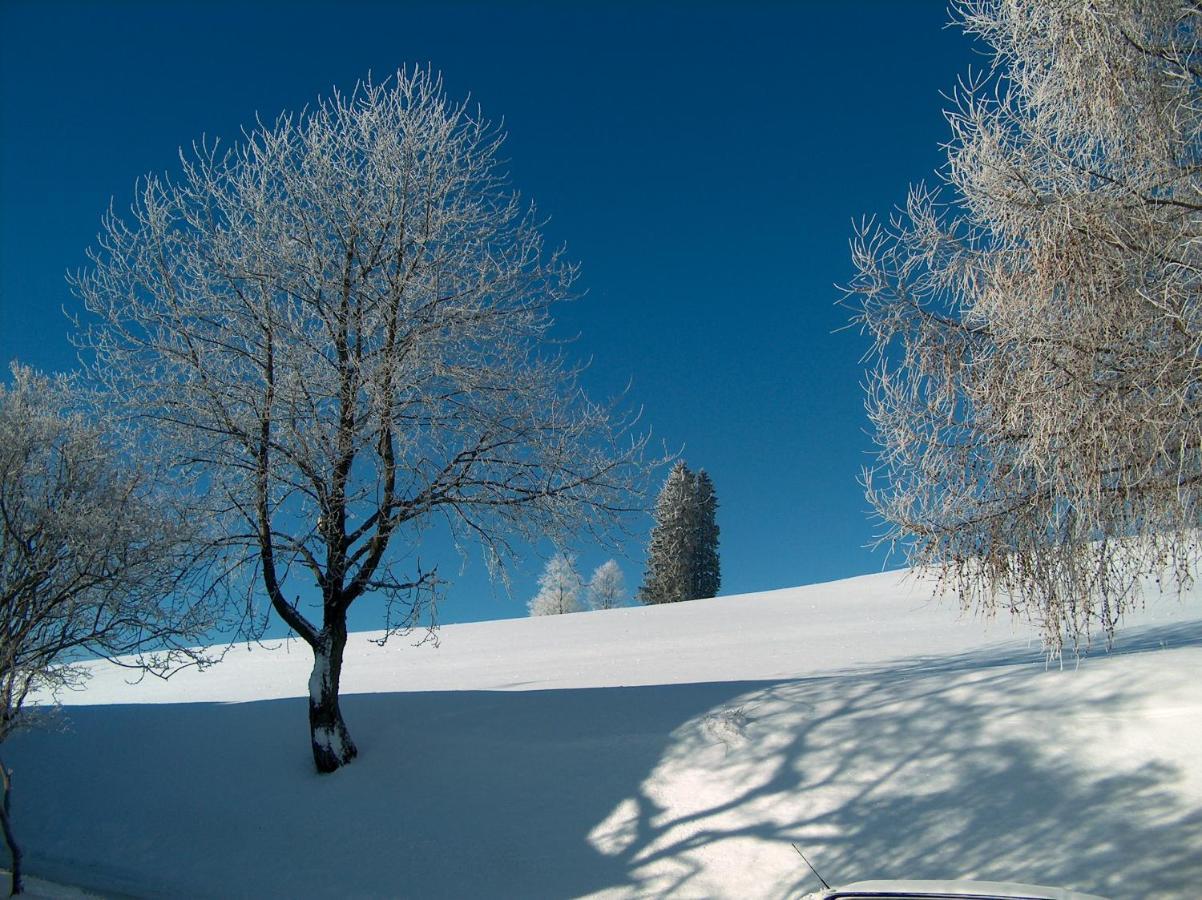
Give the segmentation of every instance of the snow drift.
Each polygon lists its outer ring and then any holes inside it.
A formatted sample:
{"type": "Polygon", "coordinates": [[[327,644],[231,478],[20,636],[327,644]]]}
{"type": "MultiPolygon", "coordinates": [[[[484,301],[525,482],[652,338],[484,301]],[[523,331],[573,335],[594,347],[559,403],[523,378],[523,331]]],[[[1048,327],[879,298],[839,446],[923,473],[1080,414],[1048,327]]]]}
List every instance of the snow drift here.
{"type": "Polygon", "coordinates": [[[343,678],[345,715],[362,755],[332,777],[312,773],[304,699],[311,659],[301,643],[235,649],[210,671],[130,684],[127,671],[96,664],[87,690],[67,697],[50,727],[17,735],[5,750],[15,776],[14,814],[32,874],[111,894],[162,897],[631,897],[654,896],[777,897],[806,893],[819,885],[789,845],[796,841],[828,880],[962,877],[1058,884],[1113,897],[1194,898],[1202,873],[1202,591],[1179,602],[1156,596],[1121,632],[1114,652],[1049,666],[1028,629],[964,617],[887,573],[823,585],[674,605],[445,627],[438,647],[392,642],[383,649],[352,635],[343,678]]]}

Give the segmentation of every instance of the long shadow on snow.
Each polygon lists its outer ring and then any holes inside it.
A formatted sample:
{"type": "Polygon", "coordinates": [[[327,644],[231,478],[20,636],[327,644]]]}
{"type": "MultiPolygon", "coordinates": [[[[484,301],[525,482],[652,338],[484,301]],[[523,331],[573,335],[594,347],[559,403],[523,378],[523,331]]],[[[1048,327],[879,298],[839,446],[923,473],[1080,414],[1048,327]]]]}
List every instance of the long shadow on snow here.
{"type": "MultiPolygon", "coordinates": [[[[1069,884],[1119,896],[1169,894],[1202,881],[1202,810],[1185,808],[1173,791],[1181,773],[1151,763],[1100,779],[1068,755],[1054,755],[997,723],[1056,721],[1055,703],[1025,689],[1040,664],[1005,668],[1032,655],[1013,648],[906,662],[877,670],[798,680],[524,692],[431,692],[349,696],[343,706],[363,755],[332,778],[311,774],[304,701],[70,708],[68,732],[19,734],[5,751],[17,774],[14,811],[34,873],[113,891],[171,896],[569,897],[608,889],[635,895],[701,894],[697,852],[740,853],[740,838],[784,848],[798,840],[828,877],[974,875],[1069,884]]],[[[1202,642],[1202,623],[1144,631],[1118,648],[1129,653],[1202,642]]],[[[784,895],[816,887],[801,865],[773,885],[748,866],[746,895],[784,895]]],[[[1106,715],[1139,688],[1119,680],[1079,703],[1106,715]]]]}
{"type": "Polygon", "coordinates": [[[361,750],[361,758],[333,776],[316,776],[307,754],[306,702],[296,699],[233,704],[122,705],[68,708],[64,732],[27,732],[13,738],[4,759],[17,773],[13,814],[27,851],[29,872],[105,891],[158,896],[563,897],[628,882],[624,861],[599,855],[584,838],[621,798],[631,794],[668,749],[674,728],[749,688],[746,683],[523,692],[466,691],[353,695],[344,698],[343,709],[361,750]]]}
{"type": "MultiPolygon", "coordinates": [[[[630,893],[645,896],[703,896],[708,889],[700,859],[746,854],[746,839],[784,851],[796,841],[829,880],[842,883],[869,878],[978,878],[1068,885],[1112,897],[1195,898],[1202,879],[1202,808],[1184,803],[1179,788],[1186,773],[1162,763],[1127,759],[1123,771],[1104,774],[1057,746],[1072,747],[1071,722],[1139,714],[1140,683],[1120,671],[1100,690],[1073,693],[1074,679],[1061,679],[1052,689],[1032,690],[1032,679],[1044,667],[1039,653],[1014,646],[914,660],[873,670],[760,685],[679,730],[671,749],[597,842],[613,856],[627,861],[630,893]],[[697,804],[686,787],[700,782],[721,802],[697,804]]],[[[1132,654],[1202,644],[1202,621],[1136,630],[1122,637],[1113,653],[1132,654]]],[[[767,865],[745,868],[745,896],[795,896],[820,885],[796,857],[795,872],[773,881],[767,865]]]]}

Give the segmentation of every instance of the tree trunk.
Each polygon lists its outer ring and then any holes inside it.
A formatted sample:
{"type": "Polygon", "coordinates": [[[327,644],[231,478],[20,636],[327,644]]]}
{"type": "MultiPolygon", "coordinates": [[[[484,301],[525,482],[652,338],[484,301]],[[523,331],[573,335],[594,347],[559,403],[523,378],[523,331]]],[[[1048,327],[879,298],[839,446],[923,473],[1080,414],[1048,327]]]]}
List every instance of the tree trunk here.
{"type": "Polygon", "coordinates": [[[339,708],[339,684],[347,633],[344,623],[339,625],[329,625],[319,633],[317,642],[313,649],[315,661],[309,684],[309,715],[314,762],[319,773],[331,773],[357,756],[357,749],[350,737],[339,708]]]}
{"type": "Polygon", "coordinates": [[[11,856],[11,895],[23,894],[22,866],[22,852],[11,829],[10,814],[11,772],[0,760],[0,782],[3,792],[0,801],[0,827],[3,831],[4,838],[11,856]]]}

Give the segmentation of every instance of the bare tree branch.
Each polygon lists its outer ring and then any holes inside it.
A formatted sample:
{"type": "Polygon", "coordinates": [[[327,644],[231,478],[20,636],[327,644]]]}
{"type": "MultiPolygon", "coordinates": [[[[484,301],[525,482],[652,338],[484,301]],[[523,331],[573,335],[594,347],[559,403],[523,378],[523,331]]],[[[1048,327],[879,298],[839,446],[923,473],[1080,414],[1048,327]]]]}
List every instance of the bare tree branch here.
{"type": "Polygon", "coordinates": [[[146,178],[128,225],[110,213],[90,270],[74,278],[75,291],[100,322],[83,342],[94,355],[93,370],[175,465],[194,470],[206,489],[197,513],[219,523],[229,546],[257,555],[264,593],[277,614],[315,650],[310,714],[315,760],[323,772],[337,767],[356,753],[336,705],[348,607],[368,592],[384,600],[388,632],[419,626],[440,582],[432,571],[409,575],[398,570],[422,523],[439,513],[458,536],[476,536],[491,554],[508,549],[507,535],[604,533],[633,501],[645,439],[611,409],[588,401],[575,382],[577,371],[545,351],[554,305],[570,297],[577,268],[544,247],[537,215],[510,187],[497,156],[504,135],[464,107],[448,102],[436,75],[415,69],[380,85],[370,82],[248,132],[245,143],[221,153],[202,145],[183,157],[179,180],[146,178]],[[320,621],[289,598],[320,593],[320,621]]]}
{"type": "Polygon", "coordinates": [[[965,29],[989,43],[995,55],[991,78],[967,82],[947,116],[952,128],[945,179],[952,201],[923,186],[912,189],[905,208],[884,228],[868,222],[852,239],[856,275],[846,290],[857,321],[874,339],[867,404],[880,452],[865,478],[869,498],[886,526],[880,541],[904,546],[915,565],[936,567],[966,606],[1017,611],[1042,625],[1051,651],[1086,642],[1094,628],[1110,636],[1118,619],[1139,597],[1140,578],[1156,574],[1183,588],[1198,561],[1202,459],[1202,84],[1197,5],[1163,0],[1142,4],[967,0],[956,7],[965,29]]]}

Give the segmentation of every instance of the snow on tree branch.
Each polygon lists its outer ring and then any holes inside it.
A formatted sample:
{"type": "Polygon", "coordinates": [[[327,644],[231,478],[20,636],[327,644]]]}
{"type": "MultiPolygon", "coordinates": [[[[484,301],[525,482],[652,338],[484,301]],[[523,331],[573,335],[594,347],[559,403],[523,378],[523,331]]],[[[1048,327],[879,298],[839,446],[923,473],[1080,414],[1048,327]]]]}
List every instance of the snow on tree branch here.
{"type": "Polygon", "coordinates": [[[1168,576],[1181,587],[1198,561],[1202,487],[1202,64],[1198,44],[1200,15],[1193,3],[1057,3],[974,0],[957,5],[963,26],[993,48],[993,70],[963,83],[947,116],[952,130],[943,192],[923,186],[912,188],[906,206],[888,224],[864,223],[851,243],[856,275],[846,290],[857,320],[875,342],[867,398],[880,455],[865,477],[869,497],[885,526],[880,541],[905,546],[913,564],[935,567],[967,607],[1012,610],[1042,625],[1052,652],[1086,641],[1095,628],[1109,636],[1146,575],[1168,576]]]}
{"type": "MultiPolygon", "coordinates": [[[[382,83],[367,82],[251,130],[239,146],[202,143],[183,156],[180,176],[145,178],[128,222],[110,213],[88,270],[73,279],[77,294],[99,321],[83,342],[94,357],[93,371],[179,468],[195,471],[206,487],[197,513],[223,525],[228,543],[256,557],[263,593],[276,613],[319,654],[341,656],[348,607],[367,593],[385,601],[388,629],[405,630],[421,623],[439,582],[435,568],[413,577],[396,548],[417,546],[421,528],[440,518],[460,537],[479,541],[493,560],[507,557],[511,538],[602,533],[635,506],[645,436],[632,432],[633,418],[591,401],[577,385],[577,369],[548,349],[553,307],[571,297],[577,269],[559,250],[545,250],[537,212],[511,188],[498,155],[504,136],[475,110],[449,101],[436,74],[415,68],[382,83]],[[293,602],[306,589],[319,593],[319,616],[293,602]]],[[[338,731],[348,759],[354,748],[331,711],[323,728],[338,731]]],[[[330,664],[326,700],[337,695],[339,664],[330,664]]],[[[340,764],[314,744],[321,769],[340,764]]]]}

